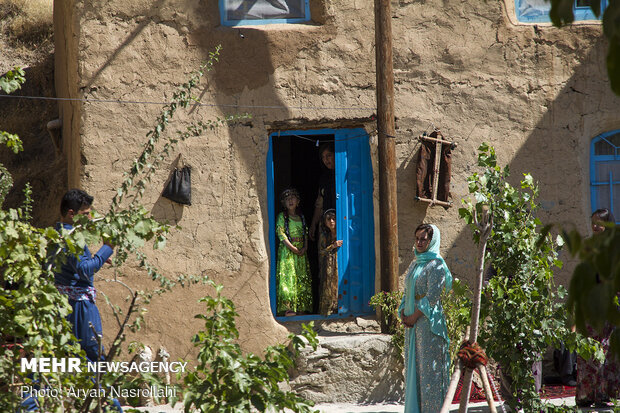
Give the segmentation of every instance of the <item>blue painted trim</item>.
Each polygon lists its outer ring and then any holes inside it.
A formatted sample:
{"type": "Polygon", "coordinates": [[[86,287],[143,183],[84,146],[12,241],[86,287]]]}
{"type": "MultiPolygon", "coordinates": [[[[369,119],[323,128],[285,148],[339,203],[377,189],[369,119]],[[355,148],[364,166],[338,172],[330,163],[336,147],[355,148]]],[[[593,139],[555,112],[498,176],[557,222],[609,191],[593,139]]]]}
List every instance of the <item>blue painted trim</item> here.
{"type": "Polygon", "coordinates": [[[279,24],[295,24],[307,22],[311,20],[309,2],[309,0],[304,0],[304,18],[278,19],[259,19],[237,20],[227,20],[225,10],[225,0],[219,0],[220,21],[221,25],[231,27],[243,25],[256,25],[279,24]]]}
{"type": "MultiPolygon", "coordinates": [[[[372,163],[370,153],[370,139],[367,139],[368,150],[362,152],[363,159],[362,160],[362,199],[366,201],[367,205],[364,205],[362,218],[363,222],[368,224],[362,226],[364,230],[363,239],[372,241],[364,244],[365,249],[364,272],[367,278],[363,281],[369,290],[369,298],[375,294],[375,262],[374,225],[374,215],[373,210],[374,206],[373,199],[373,184],[372,163]]],[[[363,312],[375,312],[370,305],[369,300],[364,301],[363,312]]]]}
{"type": "Polygon", "coordinates": [[[614,184],[612,172],[610,170],[609,175],[609,183],[610,203],[610,210],[613,217],[615,217],[616,216],[614,212],[614,204],[613,199],[614,201],[613,186],[613,182],[614,184]]]}
{"type": "Polygon", "coordinates": [[[348,163],[346,148],[342,148],[344,131],[340,130],[339,133],[334,135],[335,165],[336,176],[335,180],[336,192],[336,211],[345,211],[345,214],[341,213],[337,213],[337,239],[343,240],[343,246],[338,252],[337,260],[338,262],[338,314],[345,314],[349,313],[349,307],[348,302],[342,294],[344,285],[350,285],[348,266],[349,264],[348,248],[343,247],[350,244],[348,225],[346,218],[348,210],[348,193],[345,182],[346,178],[338,173],[342,171],[347,171],[347,161],[348,163]]]}
{"type": "MultiPolygon", "coordinates": [[[[521,11],[521,3],[525,0],[515,0],[515,13],[518,21],[526,23],[546,23],[551,22],[549,15],[551,4],[547,2],[545,10],[531,10],[524,15],[521,11]]],[[[607,0],[601,0],[601,17],[597,18],[589,7],[576,7],[574,1],[573,6],[573,10],[575,21],[598,20],[602,19],[602,14],[607,5],[607,0]]]]}
{"type": "MultiPolygon", "coordinates": [[[[600,162],[616,162],[620,163],[620,155],[619,148],[616,147],[614,155],[595,155],[595,145],[599,142],[609,137],[620,133],[620,130],[613,130],[599,135],[591,140],[590,149],[590,190],[591,210],[592,212],[600,208],[606,207],[610,209],[612,213],[617,220],[619,219],[618,215],[613,204],[613,185],[620,184],[620,181],[614,181],[610,171],[609,179],[602,181],[596,181],[596,165],[600,162]],[[599,205],[597,201],[597,196],[598,191],[607,189],[610,194],[610,205],[599,205]]],[[[620,220],[615,222],[620,225],[620,220]]]]}
{"type": "Polygon", "coordinates": [[[271,266],[269,266],[270,270],[269,289],[270,304],[273,316],[276,314],[276,268],[275,264],[276,260],[275,225],[274,185],[273,151],[273,144],[272,139],[275,134],[271,134],[269,138],[269,147],[267,155],[266,164],[267,191],[268,203],[269,240],[270,260],[271,266]]]}

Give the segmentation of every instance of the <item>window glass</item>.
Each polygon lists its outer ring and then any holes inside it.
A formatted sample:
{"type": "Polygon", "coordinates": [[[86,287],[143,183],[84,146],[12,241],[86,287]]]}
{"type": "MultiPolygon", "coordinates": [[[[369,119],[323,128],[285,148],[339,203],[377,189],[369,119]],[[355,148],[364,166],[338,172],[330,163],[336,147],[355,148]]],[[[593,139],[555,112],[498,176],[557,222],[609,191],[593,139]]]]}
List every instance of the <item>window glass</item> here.
{"type": "Polygon", "coordinates": [[[620,148],[620,133],[613,135],[602,138],[595,143],[595,155],[615,155],[618,148],[620,148]]]}
{"type": "Polygon", "coordinates": [[[543,0],[515,0],[516,2],[515,6],[516,6],[517,15],[520,21],[538,21],[542,22],[545,21],[549,21],[549,13],[551,5],[547,1],[543,0]]]}
{"type": "Polygon", "coordinates": [[[307,4],[307,0],[223,0],[223,9],[222,11],[224,24],[233,25],[238,22],[259,24],[267,20],[282,20],[285,22],[291,19],[301,21],[309,20],[307,4]]]}
{"type": "MultiPolygon", "coordinates": [[[[537,23],[550,22],[549,13],[552,4],[546,0],[515,0],[515,9],[518,20],[522,22],[537,23]]],[[[597,18],[590,9],[591,0],[575,0],[573,11],[574,13],[575,21],[590,20],[595,20],[597,18]]],[[[601,12],[606,6],[608,0],[601,0],[601,12]]]]}

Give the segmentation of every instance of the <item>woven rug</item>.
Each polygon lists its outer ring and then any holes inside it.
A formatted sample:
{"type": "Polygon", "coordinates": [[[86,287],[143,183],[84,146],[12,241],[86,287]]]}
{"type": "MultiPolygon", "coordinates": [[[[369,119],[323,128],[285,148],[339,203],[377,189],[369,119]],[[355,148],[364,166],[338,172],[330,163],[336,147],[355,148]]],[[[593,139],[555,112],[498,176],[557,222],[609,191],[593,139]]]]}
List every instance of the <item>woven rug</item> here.
{"type": "MultiPolygon", "coordinates": [[[[477,386],[475,382],[472,382],[469,401],[473,403],[477,402],[486,401],[485,395],[482,389],[477,386]]],[[[455,395],[452,402],[454,404],[459,404],[463,385],[463,375],[461,375],[457,388],[455,395]]],[[[496,395],[494,390],[494,400],[499,401],[498,393],[496,395]]],[[[495,381],[494,379],[494,383],[498,383],[495,381]]],[[[497,389],[497,384],[495,386],[497,389]]]]}
{"type": "MultiPolygon", "coordinates": [[[[548,399],[566,398],[575,396],[575,387],[560,385],[543,385],[540,394],[541,398],[548,399]]],[[[473,403],[487,401],[484,392],[472,381],[469,401],[473,403]]],[[[452,402],[454,404],[458,404],[460,401],[460,396],[462,391],[463,381],[463,377],[461,375],[455,395],[452,402]]],[[[489,377],[490,381],[492,380],[495,385],[495,389],[499,391],[498,381],[489,377]]],[[[499,396],[494,389],[493,392],[495,401],[499,401],[499,396]]]]}

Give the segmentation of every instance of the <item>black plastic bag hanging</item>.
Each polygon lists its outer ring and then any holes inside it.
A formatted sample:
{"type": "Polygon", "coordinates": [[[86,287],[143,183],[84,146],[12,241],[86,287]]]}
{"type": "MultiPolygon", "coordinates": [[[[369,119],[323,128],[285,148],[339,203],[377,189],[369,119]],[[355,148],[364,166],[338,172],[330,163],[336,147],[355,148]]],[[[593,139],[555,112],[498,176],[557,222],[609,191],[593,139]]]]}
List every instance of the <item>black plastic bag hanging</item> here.
{"type": "Polygon", "coordinates": [[[178,167],[174,169],[168,182],[163,191],[162,196],[180,204],[191,205],[191,166],[186,165],[181,168],[178,167]]]}

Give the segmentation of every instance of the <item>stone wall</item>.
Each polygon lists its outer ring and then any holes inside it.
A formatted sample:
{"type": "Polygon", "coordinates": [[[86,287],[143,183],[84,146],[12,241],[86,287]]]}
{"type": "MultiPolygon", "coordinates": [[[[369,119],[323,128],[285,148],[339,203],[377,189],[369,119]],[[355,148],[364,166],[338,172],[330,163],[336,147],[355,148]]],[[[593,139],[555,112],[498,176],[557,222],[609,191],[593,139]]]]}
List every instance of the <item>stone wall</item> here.
{"type": "Polygon", "coordinates": [[[320,403],[345,403],[368,404],[404,401],[403,358],[391,343],[390,335],[357,333],[345,335],[323,336],[319,338],[319,345],[314,352],[310,346],[303,351],[297,361],[298,368],[291,376],[290,386],[295,392],[308,399],[320,403]]]}
{"type": "MultiPolygon", "coordinates": [[[[76,77],[64,69],[63,92],[90,99],[159,102],[169,100],[175,86],[219,44],[223,45],[220,61],[198,97],[209,106],[195,107],[173,124],[179,128],[185,120],[211,119],[230,112],[249,111],[253,117],[248,123],[218,130],[180,145],[179,151],[193,168],[193,206],[176,206],[159,195],[174,163],[157,174],[144,200],[155,216],[181,225],[182,229],[172,234],[165,252],[149,254],[166,273],[206,273],[225,285],[225,293],[236,301],[240,315],[241,341],[245,349],[255,351],[284,338],[288,329],[272,318],[269,302],[269,272],[266,158],[269,132],[288,128],[307,129],[346,124],[375,128],[369,120],[375,105],[373,0],[310,0],[314,22],[306,25],[275,25],[229,28],[220,26],[216,1],[158,0],[90,2],[76,0],[74,9],[57,9],[57,19],[75,20],[64,33],[78,48],[61,65],[76,66],[76,77]]],[[[620,127],[620,99],[611,94],[604,69],[605,43],[598,23],[559,29],[544,25],[514,25],[511,8],[502,1],[466,2],[451,0],[401,0],[393,3],[394,64],[396,81],[398,211],[401,273],[412,259],[413,230],[422,220],[437,224],[442,230],[442,251],[456,278],[473,279],[474,258],[470,232],[458,217],[459,200],[467,195],[466,177],[475,171],[476,149],[484,140],[496,146],[500,163],[510,165],[515,182],[527,170],[540,182],[544,221],[573,224],[585,231],[589,214],[588,152],[590,139],[604,131],[620,127]],[[413,202],[418,135],[432,125],[441,128],[443,135],[459,144],[453,155],[452,193],[455,206],[446,210],[413,202]]],[[[63,136],[81,148],[80,157],[71,149],[69,165],[80,164],[81,186],[96,196],[96,206],[104,210],[158,115],[159,107],[152,104],[84,103],[61,111],[66,125],[72,126],[63,136]]],[[[191,354],[189,336],[200,326],[191,316],[201,310],[196,300],[208,291],[200,286],[153,300],[140,340],[153,347],[165,346],[176,357],[191,354]]],[[[128,269],[132,285],[148,285],[144,274],[128,269]]],[[[104,284],[101,288],[115,300],[125,295],[104,284]]],[[[111,328],[114,322],[106,313],[104,323],[111,328]]],[[[564,282],[571,266],[557,277],[564,282]]]]}

